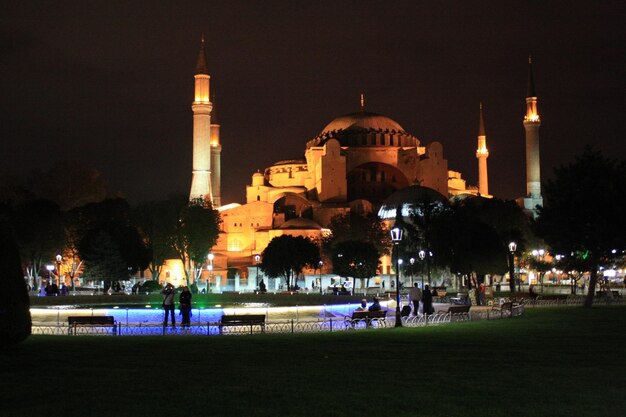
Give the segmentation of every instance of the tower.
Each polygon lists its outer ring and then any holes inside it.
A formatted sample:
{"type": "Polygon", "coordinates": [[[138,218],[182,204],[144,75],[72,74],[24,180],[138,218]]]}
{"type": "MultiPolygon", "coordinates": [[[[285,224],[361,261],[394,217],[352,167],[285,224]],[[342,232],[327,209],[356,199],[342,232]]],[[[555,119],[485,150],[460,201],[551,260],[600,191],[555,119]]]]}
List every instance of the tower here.
{"type": "Polygon", "coordinates": [[[211,187],[213,199],[213,206],[216,208],[221,206],[221,152],[222,148],[220,142],[220,125],[217,120],[215,95],[212,96],[213,108],[211,114],[210,134],[211,156],[211,187]]]}
{"type": "Polygon", "coordinates": [[[213,202],[211,187],[211,116],[212,104],[210,101],[210,77],[208,73],[204,40],[204,36],[202,36],[201,46],[194,76],[195,80],[195,89],[194,100],[192,104],[193,118],[193,152],[192,181],[190,193],[190,200],[201,198],[213,202]]]}
{"type": "Polygon", "coordinates": [[[488,186],[488,178],[487,159],[489,154],[486,143],[486,137],[484,125],[483,108],[482,101],[479,106],[479,118],[478,141],[476,156],[478,160],[478,191],[480,195],[485,196],[489,195],[488,186]]]}
{"type": "Polygon", "coordinates": [[[523,121],[526,135],[526,174],[527,186],[526,195],[524,199],[524,209],[532,211],[534,217],[536,214],[536,206],[544,204],[541,194],[540,163],[540,148],[539,135],[540,119],[537,107],[537,96],[535,90],[532,66],[532,60],[529,55],[529,62],[528,89],[526,100],[526,114],[523,121]]]}

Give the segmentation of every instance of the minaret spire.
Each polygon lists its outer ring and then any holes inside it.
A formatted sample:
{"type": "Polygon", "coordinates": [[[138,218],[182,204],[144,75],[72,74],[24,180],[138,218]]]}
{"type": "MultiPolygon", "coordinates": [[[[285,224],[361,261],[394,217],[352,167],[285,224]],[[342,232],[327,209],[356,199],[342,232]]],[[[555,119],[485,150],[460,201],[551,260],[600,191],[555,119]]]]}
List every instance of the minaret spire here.
{"type": "Polygon", "coordinates": [[[194,100],[192,104],[193,118],[193,156],[192,179],[190,194],[190,200],[194,200],[200,198],[206,201],[213,202],[211,183],[211,116],[212,104],[210,100],[210,78],[207,67],[204,35],[201,36],[201,45],[199,53],[194,77],[195,81],[194,100]]]}
{"type": "Polygon", "coordinates": [[[532,58],[530,54],[528,60],[529,67],[528,80],[528,84],[527,97],[536,97],[534,81],[533,73],[532,68],[532,58]]]}
{"type": "Polygon", "coordinates": [[[533,216],[537,215],[536,206],[544,204],[541,193],[540,162],[540,153],[539,128],[541,123],[538,111],[537,100],[534,81],[531,56],[529,56],[528,65],[529,65],[528,86],[526,101],[526,113],[523,122],[526,134],[526,167],[527,187],[526,196],[524,199],[524,208],[532,212],[533,216]]]}
{"type": "Polygon", "coordinates": [[[362,92],[360,95],[360,109],[363,113],[365,110],[365,100],[364,95],[362,92]]]}
{"type": "Polygon", "coordinates": [[[220,143],[220,125],[217,119],[216,110],[216,100],[215,93],[212,94],[212,104],[210,132],[211,154],[211,186],[213,206],[216,208],[221,206],[221,153],[222,147],[220,143]]]}
{"type": "Polygon", "coordinates": [[[483,106],[481,101],[479,107],[479,117],[478,140],[478,145],[476,153],[476,156],[478,160],[479,175],[478,184],[478,191],[481,196],[489,196],[488,185],[488,178],[487,159],[489,155],[487,147],[483,113],[483,106]]]}

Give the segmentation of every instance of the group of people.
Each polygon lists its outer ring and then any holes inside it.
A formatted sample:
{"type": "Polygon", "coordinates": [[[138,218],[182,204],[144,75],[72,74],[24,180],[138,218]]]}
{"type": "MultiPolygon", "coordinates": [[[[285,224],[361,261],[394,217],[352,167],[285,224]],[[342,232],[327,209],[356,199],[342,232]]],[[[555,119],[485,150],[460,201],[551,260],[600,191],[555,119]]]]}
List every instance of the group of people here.
{"type": "MultiPolygon", "coordinates": [[[[164,318],[163,325],[165,328],[168,324],[168,314],[171,318],[171,325],[174,329],[176,325],[175,316],[175,302],[176,290],[172,284],[168,283],[161,292],[164,297],[163,304],[162,304],[164,311],[164,318]]],[[[181,316],[182,316],[181,325],[183,329],[190,327],[192,294],[188,286],[184,286],[179,296],[179,308],[181,316]]]]}
{"type": "Polygon", "coordinates": [[[367,304],[367,300],[362,298],[360,306],[355,309],[355,311],[381,311],[382,308],[379,301],[378,297],[373,297],[373,302],[368,308],[367,304]]]}
{"type": "Polygon", "coordinates": [[[69,291],[68,287],[63,283],[61,284],[60,289],[56,283],[52,282],[44,286],[42,285],[39,291],[39,296],[64,296],[68,295],[69,291]]]}
{"type": "Polygon", "coordinates": [[[413,307],[412,312],[415,317],[419,314],[420,301],[423,306],[423,314],[429,315],[435,312],[433,305],[433,296],[437,296],[436,290],[434,289],[431,291],[430,287],[427,283],[424,287],[424,290],[420,289],[417,282],[409,291],[409,300],[413,307]]]}

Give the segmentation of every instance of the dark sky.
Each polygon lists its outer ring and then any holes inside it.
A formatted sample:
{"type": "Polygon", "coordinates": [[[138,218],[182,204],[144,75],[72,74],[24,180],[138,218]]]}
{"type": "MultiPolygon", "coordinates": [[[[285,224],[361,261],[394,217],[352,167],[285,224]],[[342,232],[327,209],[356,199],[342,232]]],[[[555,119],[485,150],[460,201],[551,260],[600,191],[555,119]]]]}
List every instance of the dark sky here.
{"type": "Polygon", "coordinates": [[[358,110],[360,92],[365,93],[367,110],[389,116],[426,144],[435,140],[442,141],[450,169],[461,171],[471,185],[477,182],[476,142],[479,100],[484,102],[489,158],[490,192],[498,197],[513,198],[525,193],[524,132],[522,121],[525,109],[528,55],[532,53],[542,126],[540,130],[543,179],[552,174],[554,167],[572,160],[588,144],[593,144],[606,154],[623,159],[626,152],[624,59],[626,14],[622,2],[582,1],[237,1],[47,1],[4,1],[0,7],[0,79],[2,84],[0,115],[0,170],[24,175],[36,166],[44,170],[58,160],[76,159],[101,171],[111,191],[119,191],[132,202],[165,197],[169,192],[189,192],[191,174],[193,77],[201,32],[206,34],[209,67],[221,130],[223,202],[242,202],[252,174],[279,160],[303,156],[306,141],[317,135],[334,117],[358,110]]]}

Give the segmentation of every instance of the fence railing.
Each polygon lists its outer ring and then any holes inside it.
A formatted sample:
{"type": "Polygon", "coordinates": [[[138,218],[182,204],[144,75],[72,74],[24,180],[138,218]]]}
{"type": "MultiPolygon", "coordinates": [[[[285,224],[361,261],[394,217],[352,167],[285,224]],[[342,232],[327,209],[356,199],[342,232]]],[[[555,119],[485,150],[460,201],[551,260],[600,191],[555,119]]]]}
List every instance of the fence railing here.
{"type": "MultiPolygon", "coordinates": [[[[240,335],[264,333],[275,333],[273,334],[329,332],[376,329],[395,326],[395,318],[393,310],[389,310],[388,316],[383,320],[375,319],[368,323],[364,321],[351,322],[342,317],[314,320],[301,320],[295,319],[266,322],[264,326],[256,325],[225,326],[220,329],[220,322],[194,322],[190,327],[165,327],[159,323],[150,324],[116,323],[112,325],[83,325],[73,326],[59,323],[55,325],[38,324],[32,326],[32,334],[41,335],[143,336],[199,336],[240,335]]],[[[522,304],[514,304],[510,309],[492,308],[473,309],[468,313],[458,313],[454,314],[441,312],[430,315],[411,316],[402,318],[402,325],[408,327],[419,327],[480,320],[494,320],[522,316],[527,308],[580,305],[585,301],[581,297],[555,300],[527,300],[522,304]]],[[[595,300],[594,303],[606,305],[615,304],[625,304],[624,298],[608,300],[595,300]]]]}
{"type": "MultiPolygon", "coordinates": [[[[219,322],[195,323],[188,327],[178,327],[164,326],[160,324],[124,324],[116,323],[112,325],[32,325],[32,333],[42,335],[67,335],[120,336],[197,336],[240,335],[264,333],[270,333],[274,334],[336,332],[371,329],[376,329],[395,326],[395,319],[393,315],[384,319],[374,319],[368,322],[364,320],[355,322],[342,318],[311,321],[286,320],[271,322],[267,322],[263,325],[241,325],[221,327],[219,322]]],[[[402,317],[402,325],[408,327],[416,327],[437,325],[474,320],[495,319],[511,317],[511,314],[490,314],[485,315],[477,312],[455,314],[447,313],[439,313],[428,315],[402,317]]],[[[515,316],[523,314],[523,307],[521,311],[516,310],[515,316]]]]}

